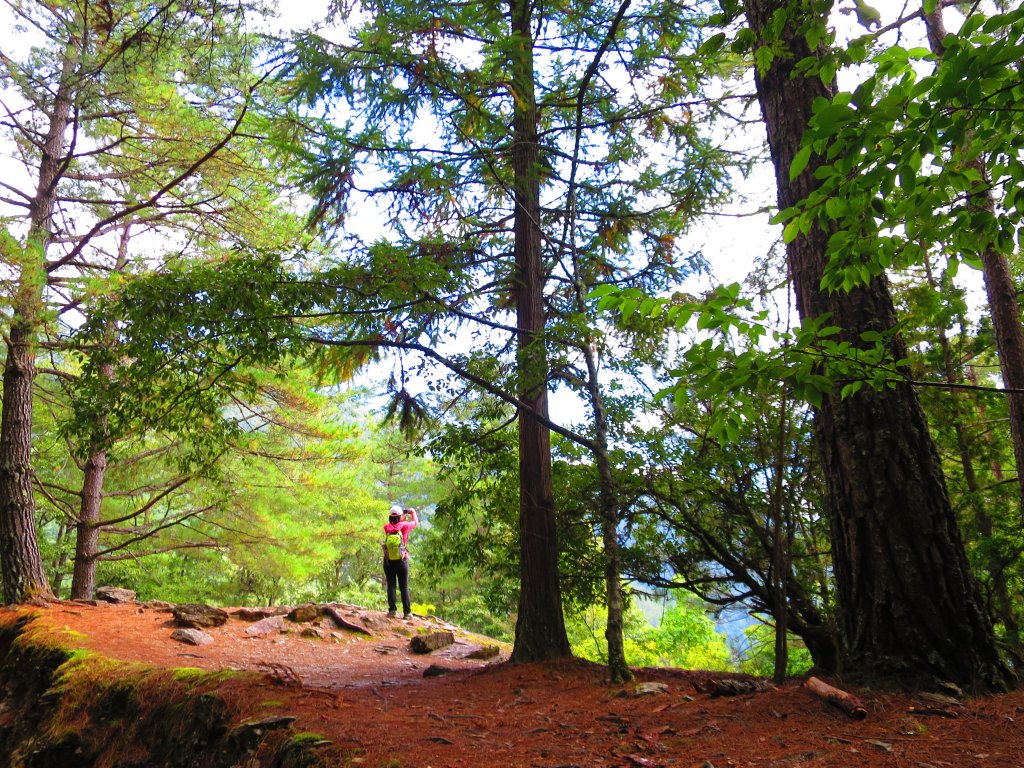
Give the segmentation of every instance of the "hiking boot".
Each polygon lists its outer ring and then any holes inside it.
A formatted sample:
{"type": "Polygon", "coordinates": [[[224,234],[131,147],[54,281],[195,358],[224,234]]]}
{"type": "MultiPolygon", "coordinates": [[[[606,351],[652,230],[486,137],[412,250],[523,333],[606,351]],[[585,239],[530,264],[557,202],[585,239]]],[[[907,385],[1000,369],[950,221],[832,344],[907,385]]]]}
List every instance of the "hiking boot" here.
{"type": "Polygon", "coordinates": [[[403,616],[403,620],[408,620],[412,618],[412,614],[410,613],[404,613],[403,616]]]}
{"type": "Polygon", "coordinates": [[[389,610],[386,615],[390,618],[395,618],[397,614],[398,613],[394,610],[389,610]]]}

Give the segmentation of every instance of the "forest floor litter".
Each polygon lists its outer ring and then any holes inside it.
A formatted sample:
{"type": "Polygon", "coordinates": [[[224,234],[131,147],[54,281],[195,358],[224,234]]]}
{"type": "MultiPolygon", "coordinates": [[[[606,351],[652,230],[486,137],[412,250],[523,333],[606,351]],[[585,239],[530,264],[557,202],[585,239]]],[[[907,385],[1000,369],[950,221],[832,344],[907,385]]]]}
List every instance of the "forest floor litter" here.
{"type": "MultiPolygon", "coordinates": [[[[846,687],[868,711],[864,719],[854,719],[815,695],[797,678],[780,685],[716,686],[713,682],[747,677],[708,672],[659,669],[636,670],[636,682],[610,686],[603,668],[577,659],[519,666],[508,663],[508,647],[458,629],[432,617],[395,618],[353,606],[333,605],[340,616],[367,631],[330,629],[321,612],[316,620],[247,633],[259,617],[228,609],[228,622],[200,630],[210,637],[194,646],[170,637],[180,626],[165,606],[60,601],[45,607],[19,608],[67,636],[69,644],[115,659],[160,667],[259,672],[244,692],[254,713],[295,717],[294,728],[318,734],[340,755],[338,765],[374,768],[443,768],[461,766],[564,768],[614,767],[633,768],[774,768],[891,766],[895,768],[1024,768],[1024,692],[954,701],[943,697],[846,687]],[[421,638],[420,646],[442,645],[427,653],[413,651],[413,638],[421,638]]],[[[829,684],[843,689],[845,682],[830,677],[829,684]]]]}

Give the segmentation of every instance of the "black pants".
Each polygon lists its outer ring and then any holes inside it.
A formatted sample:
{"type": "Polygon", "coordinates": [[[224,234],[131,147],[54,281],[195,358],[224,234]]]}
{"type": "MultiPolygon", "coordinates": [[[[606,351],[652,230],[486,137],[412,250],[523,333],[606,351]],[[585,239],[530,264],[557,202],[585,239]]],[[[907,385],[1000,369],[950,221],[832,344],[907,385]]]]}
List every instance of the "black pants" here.
{"type": "Polygon", "coordinates": [[[409,567],[407,559],[392,560],[385,558],[383,562],[387,586],[388,607],[390,612],[396,612],[396,583],[400,591],[404,614],[411,614],[410,599],[408,585],[409,567]]]}

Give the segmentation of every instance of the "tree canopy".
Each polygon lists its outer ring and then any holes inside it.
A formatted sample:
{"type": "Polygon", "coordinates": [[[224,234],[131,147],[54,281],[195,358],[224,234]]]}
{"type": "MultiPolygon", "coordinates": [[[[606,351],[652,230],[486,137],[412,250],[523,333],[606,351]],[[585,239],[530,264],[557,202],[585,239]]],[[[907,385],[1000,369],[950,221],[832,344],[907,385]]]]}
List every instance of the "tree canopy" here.
{"type": "MultiPolygon", "coordinates": [[[[614,681],[645,663],[718,666],[733,663],[704,614],[740,610],[773,632],[771,669],[780,678],[808,655],[820,669],[995,689],[1012,683],[1009,661],[1020,658],[1021,457],[1013,333],[1019,331],[1021,10],[922,7],[901,17],[793,0],[677,4],[632,0],[554,4],[331,3],[324,22],[291,35],[258,33],[269,10],[245,3],[9,3],[7,9],[38,46],[2,58],[4,149],[28,174],[2,183],[8,296],[0,454],[0,562],[7,601],[64,592],[88,598],[99,577],[182,600],[202,581],[206,600],[275,602],[348,597],[380,606],[378,520],[395,501],[425,510],[414,565],[415,602],[514,639],[516,662],[576,654],[604,660],[614,681]],[[748,171],[770,166],[778,244],[766,253],[702,252],[692,236],[741,201],[748,171]],[[723,258],[752,262],[749,280],[717,286],[707,268],[723,258]],[[666,606],[655,627],[637,611],[654,596],[666,606]],[[981,268],[987,293],[982,307],[965,279],[981,268]]],[[[750,629],[753,645],[764,648],[767,629],[750,629]]]]}

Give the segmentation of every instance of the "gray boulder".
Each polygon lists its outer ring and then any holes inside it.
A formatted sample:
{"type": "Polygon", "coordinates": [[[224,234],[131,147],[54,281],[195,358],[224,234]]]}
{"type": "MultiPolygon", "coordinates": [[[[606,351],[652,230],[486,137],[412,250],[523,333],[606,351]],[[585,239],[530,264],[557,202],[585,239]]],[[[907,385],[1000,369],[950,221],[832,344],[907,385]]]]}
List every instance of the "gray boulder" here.
{"type": "Polygon", "coordinates": [[[171,639],[184,643],[197,646],[213,643],[214,639],[208,634],[200,630],[191,628],[180,628],[171,633],[171,639]]]}
{"type": "Polygon", "coordinates": [[[273,632],[282,632],[285,628],[285,620],[284,616],[279,615],[265,618],[252,624],[243,631],[248,636],[256,637],[269,634],[273,632]]]}

